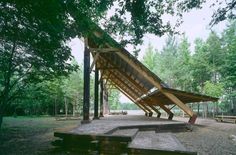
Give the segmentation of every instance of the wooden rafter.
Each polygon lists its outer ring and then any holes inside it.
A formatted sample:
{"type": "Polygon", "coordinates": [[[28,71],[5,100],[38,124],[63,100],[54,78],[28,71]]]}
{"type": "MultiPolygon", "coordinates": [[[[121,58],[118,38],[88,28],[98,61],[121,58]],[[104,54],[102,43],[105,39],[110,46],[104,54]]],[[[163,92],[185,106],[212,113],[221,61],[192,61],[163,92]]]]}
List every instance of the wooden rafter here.
{"type": "Polygon", "coordinates": [[[151,83],[159,89],[161,90],[162,88],[161,84],[154,79],[144,71],[136,65],[133,61],[128,58],[121,52],[117,52],[118,55],[131,66],[140,74],[141,74],[151,83]]]}
{"type": "Polygon", "coordinates": [[[119,52],[119,49],[117,48],[90,48],[90,50],[96,53],[101,53],[114,52],[119,52]]]}
{"type": "Polygon", "coordinates": [[[141,96],[142,95],[142,91],[135,89],[134,88],[134,87],[123,80],[121,79],[122,77],[115,76],[112,72],[110,72],[111,76],[108,78],[113,81],[117,81],[120,86],[120,84],[124,85],[124,86],[129,88],[133,91],[137,93],[141,96]]]}
{"type": "Polygon", "coordinates": [[[161,112],[156,108],[152,105],[151,104],[149,105],[150,107],[151,108],[156,112],[158,117],[162,116],[161,115],[161,112]]]}
{"type": "Polygon", "coordinates": [[[96,53],[93,59],[93,61],[90,67],[90,73],[91,73],[95,65],[97,60],[98,60],[99,56],[99,53],[96,53]]]}
{"type": "MultiPolygon", "coordinates": [[[[123,76],[127,80],[133,84],[137,87],[139,88],[137,89],[140,89],[146,93],[147,92],[149,91],[144,87],[140,85],[141,84],[137,82],[133,79],[132,78],[131,76],[126,73],[128,72],[124,72],[122,68],[118,68],[116,71],[116,73],[120,75],[121,76],[123,76]]],[[[109,60],[105,60],[111,64],[111,66],[115,66],[114,62],[109,62],[109,60]]],[[[102,59],[104,59],[103,57],[102,59]]]]}
{"type": "Polygon", "coordinates": [[[121,92],[134,103],[141,109],[146,113],[148,113],[148,110],[147,112],[145,108],[144,108],[139,104],[133,101],[135,100],[126,92],[117,86],[115,87],[121,92]]]}
{"type": "Polygon", "coordinates": [[[191,117],[195,114],[194,113],[192,110],[193,109],[191,109],[180,100],[174,95],[170,93],[166,92],[162,92],[172,101],[186,113],[191,117]]]}
{"type": "MultiPolygon", "coordinates": [[[[102,74],[101,79],[106,79],[106,81],[110,81],[108,88],[113,88],[112,83],[115,87],[119,87],[121,90],[126,92],[128,96],[132,97],[133,101],[147,111],[151,109],[157,112],[158,110],[154,107],[157,105],[169,114],[169,116],[173,115],[170,108],[169,108],[164,105],[175,104],[192,118],[196,117],[193,111],[185,104],[192,101],[215,101],[218,99],[186,92],[172,89],[162,82],[160,78],[153,73],[148,69],[119,44],[104,31],[98,26],[95,24],[93,35],[90,39],[92,44],[91,45],[91,50],[95,50],[97,54],[100,53],[99,59],[96,65],[99,67],[102,74]],[[155,87],[158,91],[157,94],[149,95],[149,90],[155,87]],[[102,44],[96,42],[96,39],[100,39],[102,44]],[[109,72],[104,72],[106,70],[109,72]],[[92,39],[96,38],[95,40],[92,39]]],[[[196,121],[193,118],[191,122],[196,121]]]]}
{"type": "Polygon", "coordinates": [[[172,113],[170,109],[168,109],[163,103],[159,103],[161,102],[157,99],[155,98],[148,98],[143,102],[146,102],[150,104],[151,105],[157,105],[162,109],[169,115],[169,119],[172,119],[174,114],[172,113]]]}

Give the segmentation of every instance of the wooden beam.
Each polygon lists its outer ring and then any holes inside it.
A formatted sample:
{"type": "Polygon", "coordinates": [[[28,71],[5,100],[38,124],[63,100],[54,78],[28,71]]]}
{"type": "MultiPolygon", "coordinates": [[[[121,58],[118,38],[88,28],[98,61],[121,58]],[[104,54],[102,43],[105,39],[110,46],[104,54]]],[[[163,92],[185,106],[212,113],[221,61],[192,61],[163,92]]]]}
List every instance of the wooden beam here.
{"type": "Polygon", "coordinates": [[[163,92],[164,94],[165,95],[180,108],[186,113],[190,116],[189,123],[194,124],[196,120],[197,116],[192,110],[191,108],[190,108],[175,96],[175,95],[168,92],[163,92]]]}
{"type": "Polygon", "coordinates": [[[147,105],[154,110],[157,114],[157,117],[160,118],[161,114],[161,112],[152,105],[147,105]]]}
{"type": "Polygon", "coordinates": [[[147,107],[144,102],[140,101],[137,103],[139,103],[149,112],[144,115],[151,117],[153,114],[152,110],[147,107]]]}
{"type": "Polygon", "coordinates": [[[142,94],[142,92],[136,89],[133,89],[132,84],[131,86],[121,79],[119,79],[121,78],[113,75],[108,79],[111,79],[113,81],[118,81],[119,84],[117,85],[121,85],[121,84],[125,86],[126,87],[127,87],[138,94],[140,97],[142,94]]]}
{"type": "Polygon", "coordinates": [[[84,47],[89,47],[88,42],[88,38],[86,37],[84,37],[84,47]]]}
{"type": "Polygon", "coordinates": [[[144,108],[139,104],[135,102],[134,101],[134,100],[128,93],[124,91],[120,88],[117,86],[115,86],[116,88],[128,98],[141,109],[145,112],[145,114],[149,112],[147,111],[146,110],[145,108],[144,108]]]}
{"type": "Polygon", "coordinates": [[[92,51],[96,53],[101,53],[114,52],[119,52],[119,49],[117,48],[90,48],[91,50],[92,51]]]}
{"type": "Polygon", "coordinates": [[[93,61],[90,67],[90,73],[91,73],[94,66],[95,66],[96,62],[97,61],[99,57],[99,53],[96,53],[93,59],[93,61]]]}
{"type": "Polygon", "coordinates": [[[125,77],[121,75],[119,76],[116,75],[116,77],[115,75],[116,79],[120,80],[118,81],[123,81],[125,84],[129,85],[129,84],[133,87],[131,88],[135,88],[133,90],[141,95],[145,93],[145,92],[136,85],[132,83],[128,82],[128,84],[127,83],[128,79],[124,78],[125,77]]]}
{"type": "Polygon", "coordinates": [[[194,115],[193,111],[186,105],[181,101],[174,95],[170,93],[166,92],[164,92],[162,93],[166,96],[179,107],[186,113],[191,117],[194,115]]]}
{"type": "Polygon", "coordinates": [[[169,109],[162,103],[159,102],[161,101],[156,101],[159,99],[149,97],[143,102],[155,103],[169,115],[168,119],[171,120],[172,120],[174,114],[172,113],[170,109],[169,109]]]}
{"type": "MultiPolygon", "coordinates": [[[[118,71],[120,75],[122,75],[127,78],[128,82],[129,81],[138,87],[143,90],[143,89],[147,89],[144,87],[139,83],[135,81],[137,80],[134,80],[131,76],[127,74],[128,73],[124,71],[124,68],[119,67],[116,71],[117,73],[118,71]]],[[[115,67],[117,64],[114,63],[114,61],[111,61],[106,58],[107,57],[103,57],[100,59],[103,59],[111,64],[111,66],[115,67]]],[[[145,92],[148,92],[148,90],[145,90],[145,92]]]]}
{"type": "Polygon", "coordinates": [[[147,93],[149,91],[147,90],[143,87],[140,86],[139,83],[135,82],[132,78],[131,80],[131,77],[123,75],[123,77],[119,70],[118,70],[114,72],[116,73],[115,74],[119,77],[125,78],[124,79],[125,81],[129,81],[135,88],[143,92],[143,93],[147,93]]]}
{"type": "MultiPolygon", "coordinates": [[[[137,94],[135,93],[131,90],[130,89],[130,88],[123,85],[122,84],[120,85],[117,84],[117,81],[112,81],[113,84],[114,82],[114,86],[118,87],[122,90],[123,90],[130,95],[133,99],[134,101],[137,97],[138,98],[137,94]]],[[[135,101],[135,103],[136,103],[136,102],[135,101]]]]}
{"type": "Polygon", "coordinates": [[[149,75],[148,74],[146,71],[144,71],[132,61],[125,55],[123,54],[125,53],[119,52],[115,53],[117,54],[125,61],[133,68],[142,75],[151,83],[155,86],[160,90],[162,89],[162,88],[161,84],[154,79],[154,78],[149,75]]]}
{"type": "Polygon", "coordinates": [[[171,93],[175,95],[179,95],[186,96],[192,98],[198,99],[202,101],[206,101],[207,100],[215,102],[219,99],[217,98],[208,96],[200,94],[196,94],[191,92],[187,92],[179,90],[168,88],[163,88],[163,92],[167,92],[171,93]]]}
{"type": "MultiPolygon", "coordinates": [[[[169,119],[172,119],[173,117],[173,113],[167,108],[164,105],[161,104],[159,106],[165,111],[169,114],[169,119]]],[[[161,88],[160,85],[158,85],[159,84],[152,80],[151,79],[150,77],[148,78],[150,81],[151,82],[160,88],[161,88]]],[[[140,71],[141,75],[143,73],[143,71],[140,71]]],[[[116,53],[119,54],[119,53],[116,53]]],[[[127,62],[127,61],[126,62],[127,62]]],[[[132,64],[132,63],[131,63],[132,64]]],[[[133,65],[134,65],[134,64],[133,65]]],[[[135,67],[135,66],[134,66],[135,67]]]]}
{"type": "Polygon", "coordinates": [[[150,116],[151,117],[153,113],[146,105],[145,107],[145,104],[141,102],[139,103],[140,102],[135,102],[134,98],[138,98],[136,97],[128,97],[133,95],[129,95],[129,90],[127,93],[125,92],[121,89],[117,86],[115,87],[118,87],[118,88],[123,94],[124,92],[124,96],[125,95],[133,102],[140,108],[144,111],[146,116],[150,116]]]}

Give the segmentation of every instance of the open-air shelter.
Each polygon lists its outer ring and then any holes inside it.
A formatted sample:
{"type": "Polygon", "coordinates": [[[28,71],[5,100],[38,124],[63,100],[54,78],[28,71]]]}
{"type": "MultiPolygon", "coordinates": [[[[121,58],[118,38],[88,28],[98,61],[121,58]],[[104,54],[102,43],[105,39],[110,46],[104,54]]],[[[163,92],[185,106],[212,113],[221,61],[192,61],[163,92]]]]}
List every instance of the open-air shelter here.
{"type": "Polygon", "coordinates": [[[100,85],[100,112],[102,116],[103,96],[104,88],[109,89],[117,89],[127,97],[135,104],[144,111],[147,116],[152,116],[153,112],[156,112],[159,118],[161,115],[160,108],[168,114],[168,119],[173,119],[173,113],[171,110],[175,105],[186,113],[190,117],[189,122],[193,124],[196,120],[197,116],[187,104],[187,103],[191,103],[211,101],[216,101],[219,99],[212,97],[179,90],[171,88],[160,79],[157,75],[152,72],[109,35],[96,24],[92,24],[90,31],[91,31],[85,38],[84,63],[84,85],[83,122],[89,122],[89,86],[90,74],[93,68],[95,68],[95,89],[94,118],[98,118],[98,103],[99,83],[100,85]],[[92,63],[90,66],[90,52],[94,58],[92,63]]]}

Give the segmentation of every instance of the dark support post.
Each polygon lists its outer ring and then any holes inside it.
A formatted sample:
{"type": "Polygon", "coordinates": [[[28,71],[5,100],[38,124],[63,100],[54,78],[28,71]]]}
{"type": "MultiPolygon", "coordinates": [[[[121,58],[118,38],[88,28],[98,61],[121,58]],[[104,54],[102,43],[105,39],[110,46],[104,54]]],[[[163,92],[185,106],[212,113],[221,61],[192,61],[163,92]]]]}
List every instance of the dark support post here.
{"type": "Polygon", "coordinates": [[[90,121],[89,117],[90,101],[90,53],[89,49],[85,46],[84,55],[84,86],[83,103],[83,119],[82,123],[89,123],[90,121]]]}
{"type": "Polygon", "coordinates": [[[104,97],[103,92],[104,94],[103,85],[103,81],[101,78],[100,85],[100,117],[104,117],[103,114],[103,99],[104,97]]]}
{"type": "Polygon", "coordinates": [[[99,119],[98,114],[98,100],[99,86],[99,81],[98,83],[99,77],[99,73],[97,67],[95,67],[95,75],[94,90],[94,118],[92,119],[99,119]]]}
{"type": "Polygon", "coordinates": [[[197,118],[197,115],[195,113],[191,118],[190,116],[189,122],[190,124],[194,124],[197,118]]]}

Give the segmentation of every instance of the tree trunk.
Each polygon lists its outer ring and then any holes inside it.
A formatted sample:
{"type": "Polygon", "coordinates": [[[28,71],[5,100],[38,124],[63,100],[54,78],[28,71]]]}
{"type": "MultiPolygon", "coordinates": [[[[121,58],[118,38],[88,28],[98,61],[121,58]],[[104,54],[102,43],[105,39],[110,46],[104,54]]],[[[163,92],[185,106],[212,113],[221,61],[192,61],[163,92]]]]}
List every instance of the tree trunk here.
{"type": "Polygon", "coordinates": [[[77,104],[76,101],[76,99],[73,105],[72,103],[73,107],[73,117],[75,117],[76,105],[77,104]]]}
{"type": "Polygon", "coordinates": [[[57,103],[57,98],[55,96],[54,103],[54,115],[57,116],[57,106],[56,101],[57,103]]]}
{"type": "Polygon", "coordinates": [[[199,116],[200,112],[200,105],[201,104],[197,103],[197,113],[199,116]]]}
{"type": "Polygon", "coordinates": [[[4,76],[3,91],[0,92],[1,94],[0,111],[0,129],[2,124],[3,118],[3,114],[4,110],[9,102],[8,100],[9,98],[10,89],[11,89],[10,87],[11,79],[13,71],[12,69],[13,61],[14,54],[16,46],[16,42],[14,40],[13,45],[11,52],[11,53],[7,61],[8,61],[7,69],[4,73],[3,72],[4,76]]]}
{"type": "Polygon", "coordinates": [[[68,114],[68,107],[66,97],[64,99],[65,103],[64,101],[65,107],[65,115],[67,118],[68,114]]]}
{"type": "Polygon", "coordinates": [[[2,125],[3,120],[3,116],[0,112],[0,130],[2,125]]]}

